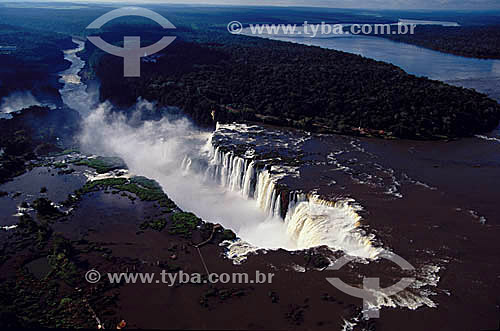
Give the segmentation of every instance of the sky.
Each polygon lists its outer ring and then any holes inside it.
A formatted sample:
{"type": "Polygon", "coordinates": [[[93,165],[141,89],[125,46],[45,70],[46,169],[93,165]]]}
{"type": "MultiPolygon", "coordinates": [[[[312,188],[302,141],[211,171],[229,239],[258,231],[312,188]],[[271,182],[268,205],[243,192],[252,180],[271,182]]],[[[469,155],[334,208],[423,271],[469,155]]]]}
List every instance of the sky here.
{"type": "MultiPolygon", "coordinates": [[[[120,0],[74,0],[70,1],[66,0],[27,0],[27,2],[59,2],[74,3],[105,2],[122,3],[127,2],[137,4],[157,3],[174,4],[198,4],[221,5],[240,5],[275,6],[293,6],[316,7],[347,8],[362,8],[385,9],[432,9],[455,10],[465,9],[486,10],[500,10],[500,0],[361,0],[264,0],[130,0],[126,1],[120,0]]],[[[13,0],[0,0],[0,2],[10,2],[13,0]]]]}

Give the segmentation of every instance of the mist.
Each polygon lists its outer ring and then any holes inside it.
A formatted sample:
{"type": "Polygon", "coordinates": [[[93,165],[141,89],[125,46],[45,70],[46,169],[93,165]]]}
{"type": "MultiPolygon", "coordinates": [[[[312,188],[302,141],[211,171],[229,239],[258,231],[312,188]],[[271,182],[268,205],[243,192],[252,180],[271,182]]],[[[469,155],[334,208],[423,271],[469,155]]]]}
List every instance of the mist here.
{"type": "Polygon", "coordinates": [[[181,113],[170,113],[164,109],[156,109],[155,104],[139,99],[135,106],[127,112],[115,111],[110,103],[102,103],[84,119],[80,143],[83,152],[107,156],[117,156],[125,161],[131,174],[143,176],[156,180],[162,187],[164,191],[182,210],[193,212],[205,221],[219,223],[224,227],[232,230],[244,241],[231,246],[230,250],[242,256],[258,248],[300,250],[323,245],[345,251],[349,254],[366,258],[376,258],[380,250],[372,246],[370,237],[357,230],[360,218],[354,207],[345,202],[331,202],[299,194],[288,207],[285,220],[280,217],[280,207],[275,188],[276,179],[267,171],[256,173],[255,168],[243,166],[244,160],[229,153],[222,152],[212,145],[212,133],[198,128],[181,113]],[[252,178],[257,178],[254,194],[248,195],[242,184],[249,184],[252,178]],[[164,114],[159,120],[142,120],[157,112],[164,114]],[[248,248],[245,242],[253,246],[248,248]]]}
{"type": "Polygon", "coordinates": [[[186,156],[193,159],[208,158],[206,146],[212,133],[198,128],[179,111],[165,108],[158,109],[157,104],[138,98],[136,105],[125,112],[115,110],[109,102],[99,103],[99,85],[88,86],[81,81],[79,74],[85,63],[77,54],[84,48],[84,43],[78,40],[73,40],[79,47],[65,51],[65,58],[71,62],[72,66],[61,73],[61,81],[64,85],[60,91],[64,103],[69,107],[79,112],[83,119],[82,130],[79,139],[81,152],[107,156],[116,156],[123,159],[132,174],[144,176],[155,180],[163,187],[164,191],[182,210],[192,212],[204,220],[214,223],[219,223],[225,227],[232,230],[242,239],[259,248],[278,248],[295,249],[296,245],[287,237],[285,224],[282,219],[269,217],[267,213],[259,208],[255,202],[225,188],[194,170],[188,171],[181,167],[183,160],[186,156]],[[144,120],[144,118],[157,118],[161,116],[161,120],[144,120]]]}
{"type": "Polygon", "coordinates": [[[7,114],[31,107],[32,106],[39,106],[42,104],[37,101],[35,97],[28,91],[23,91],[21,92],[13,92],[8,96],[3,98],[0,103],[0,118],[5,117],[9,118],[11,116],[9,115],[6,116],[2,114],[7,114]]]}
{"type": "Polygon", "coordinates": [[[207,157],[206,146],[212,133],[199,129],[186,118],[167,116],[157,121],[140,121],[141,112],[155,111],[155,105],[144,100],[139,100],[131,117],[114,111],[109,103],[101,104],[85,118],[80,141],[82,151],[102,155],[118,156],[124,160],[132,174],[142,175],[158,181],[170,198],[183,210],[193,212],[204,220],[220,224],[236,232],[239,237],[251,244],[260,248],[278,248],[295,249],[297,245],[287,236],[285,223],[279,218],[269,216],[256,205],[255,200],[247,199],[237,192],[233,192],[204,176],[202,172],[182,170],[181,164],[184,157],[201,158],[207,157]]]}

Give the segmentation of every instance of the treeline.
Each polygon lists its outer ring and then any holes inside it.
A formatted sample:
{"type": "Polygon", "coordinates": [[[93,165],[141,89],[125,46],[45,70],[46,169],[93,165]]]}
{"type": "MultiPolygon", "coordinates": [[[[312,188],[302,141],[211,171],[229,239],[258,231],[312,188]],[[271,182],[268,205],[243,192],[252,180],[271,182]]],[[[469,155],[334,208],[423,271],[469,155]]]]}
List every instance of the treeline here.
{"type": "MultiPolygon", "coordinates": [[[[397,67],[352,54],[295,44],[211,32],[211,36],[205,35],[194,42],[182,41],[182,33],[174,44],[166,48],[156,62],[142,63],[142,74],[140,78],[123,78],[123,59],[107,55],[101,56],[93,69],[101,82],[101,97],[123,107],[131,106],[140,97],[156,101],[161,106],[176,106],[181,108],[199,124],[212,126],[215,121],[238,121],[247,120],[294,127],[319,132],[354,134],[358,133],[419,139],[451,138],[489,131],[497,126],[500,116],[500,106],[494,101],[475,91],[409,75],[397,67]]],[[[87,43],[90,53],[93,47],[87,43]]]]}
{"type": "Polygon", "coordinates": [[[3,24],[0,24],[0,46],[12,46],[16,49],[0,50],[0,99],[15,91],[22,90],[29,90],[37,97],[47,102],[56,103],[60,100],[58,89],[60,85],[57,73],[69,67],[70,63],[64,60],[64,55],[62,50],[76,47],[71,40],[71,37],[55,33],[35,30],[3,24]]]}
{"type": "Polygon", "coordinates": [[[416,27],[413,35],[408,34],[404,35],[393,34],[379,35],[398,42],[403,42],[443,52],[461,56],[468,57],[491,59],[500,59],[500,25],[480,26],[447,27],[432,25],[427,26],[421,25],[416,27]]]}

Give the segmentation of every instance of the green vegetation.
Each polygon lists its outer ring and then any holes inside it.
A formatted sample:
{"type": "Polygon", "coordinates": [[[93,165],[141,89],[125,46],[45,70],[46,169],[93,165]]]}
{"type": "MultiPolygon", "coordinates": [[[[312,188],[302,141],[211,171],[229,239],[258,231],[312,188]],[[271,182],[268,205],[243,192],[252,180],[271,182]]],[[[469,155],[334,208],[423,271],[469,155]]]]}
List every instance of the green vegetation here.
{"type": "MultiPolygon", "coordinates": [[[[174,202],[163,192],[163,190],[159,184],[153,180],[148,179],[144,177],[139,176],[128,179],[126,178],[112,178],[90,181],[86,183],[83,187],[75,192],[76,200],[83,194],[103,190],[113,189],[112,194],[117,194],[122,192],[121,196],[125,196],[134,201],[136,197],[143,201],[157,202],[160,207],[165,209],[164,212],[171,212],[176,206],[174,202]],[[132,193],[134,196],[125,194],[124,192],[132,193]]],[[[70,196],[65,204],[70,204],[75,201],[75,199],[70,196]]]]}
{"type": "Polygon", "coordinates": [[[156,63],[143,63],[141,78],[118,80],[114,78],[124,69],[121,59],[111,56],[102,56],[94,69],[101,82],[100,91],[102,100],[110,100],[119,106],[132,106],[139,97],[158,102],[158,106],[178,106],[200,125],[213,126],[215,122],[250,121],[297,128],[315,132],[423,139],[444,139],[471,135],[492,130],[497,126],[500,118],[500,105],[484,95],[469,89],[451,86],[444,83],[410,75],[393,65],[364,58],[360,56],[321,48],[249,37],[221,35],[214,31],[212,37],[202,36],[195,42],[180,40],[169,47],[156,63]]]}
{"type": "Polygon", "coordinates": [[[177,206],[172,200],[168,199],[163,199],[159,201],[159,206],[163,208],[166,208],[166,211],[169,212],[173,211],[177,206]]]}
{"type": "Polygon", "coordinates": [[[222,240],[232,240],[236,239],[236,235],[233,231],[229,229],[225,229],[222,234],[222,240]]]}
{"type": "Polygon", "coordinates": [[[155,181],[142,176],[136,176],[132,178],[131,177],[130,181],[132,184],[136,184],[145,188],[152,190],[158,191],[162,191],[163,193],[163,190],[159,184],[155,181]]]}
{"type": "Polygon", "coordinates": [[[125,184],[116,186],[113,187],[121,191],[126,191],[135,194],[140,200],[145,201],[159,201],[165,198],[166,196],[161,189],[159,190],[150,189],[142,187],[136,184],[130,183],[125,184]]]}
{"type": "Polygon", "coordinates": [[[82,276],[89,268],[80,260],[82,252],[94,251],[95,243],[79,242],[85,248],[81,250],[69,240],[58,234],[53,234],[51,228],[45,223],[40,225],[28,216],[22,216],[19,225],[9,240],[9,245],[2,250],[2,261],[10,260],[9,268],[3,270],[0,286],[0,324],[3,329],[18,328],[95,328],[95,320],[89,310],[88,302],[92,302],[92,306],[102,312],[110,310],[114,303],[115,297],[103,294],[112,287],[108,284],[99,284],[90,290],[82,280],[82,276]],[[32,262],[36,262],[36,267],[31,267],[32,262]],[[19,255],[20,250],[25,253],[19,255]]]}
{"type": "Polygon", "coordinates": [[[180,235],[186,238],[190,238],[192,236],[192,232],[200,223],[202,220],[192,213],[186,212],[180,212],[172,214],[172,223],[169,227],[169,233],[171,234],[180,235]]]}
{"type": "Polygon", "coordinates": [[[96,170],[97,173],[101,174],[109,172],[113,170],[120,169],[126,169],[126,165],[122,159],[115,157],[96,157],[98,158],[85,159],[77,161],[73,164],[77,165],[81,165],[90,167],[96,170]]]}
{"type": "Polygon", "coordinates": [[[36,242],[36,246],[39,247],[43,246],[47,238],[51,237],[52,230],[48,226],[46,222],[42,220],[43,221],[39,223],[35,222],[31,216],[25,214],[20,217],[18,224],[18,229],[17,229],[22,236],[27,238],[32,237],[36,242]]]}
{"type": "Polygon", "coordinates": [[[75,285],[74,280],[79,278],[78,269],[74,262],[73,263],[72,258],[76,254],[75,250],[70,241],[60,235],[55,235],[53,239],[52,246],[52,250],[51,254],[47,256],[49,262],[53,269],[53,272],[60,278],[75,285]]]}
{"type": "Polygon", "coordinates": [[[3,19],[0,19],[0,45],[5,46],[15,46],[15,50],[7,52],[0,52],[0,81],[9,83],[0,85],[0,99],[14,92],[21,90],[29,90],[35,97],[43,99],[55,104],[60,104],[61,102],[58,90],[59,85],[58,78],[55,74],[67,68],[69,63],[64,60],[63,49],[68,49],[75,46],[71,40],[70,36],[60,34],[49,31],[42,31],[29,28],[3,24],[3,19]]]}
{"type": "Polygon", "coordinates": [[[145,230],[149,228],[150,228],[157,231],[162,231],[165,227],[167,224],[167,223],[166,219],[162,218],[161,218],[150,221],[146,221],[144,222],[139,226],[141,230],[145,230]]]}
{"type": "Polygon", "coordinates": [[[454,27],[432,26],[421,25],[416,27],[414,35],[390,34],[381,36],[395,41],[407,43],[443,52],[467,57],[496,59],[500,59],[500,25],[486,26],[466,26],[454,27]]]}
{"type": "Polygon", "coordinates": [[[4,329],[47,328],[67,328],[72,329],[84,325],[89,328],[94,327],[94,323],[91,315],[86,311],[86,307],[81,300],[76,295],[73,299],[63,296],[68,294],[64,292],[64,287],[57,281],[38,280],[32,275],[26,271],[19,272],[19,279],[10,279],[0,285],[0,304],[2,307],[2,311],[0,315],[0,323],[4,329]]]}
{"type": "Polygon", "coordinates": [[[66,298],[61,299],[60,304],[60,306],[64,306],[69,305],[72,301],[72,299],[70,298],[64,297],[66,298]]]}
{"type": "Polygon", "coordinates": [[[124,178],[108,178],[106,179],[96,180],[87,182],[82,188],[76,191],[77,194],[84,194],[96,191],[103,189],[108,189],[106,188],[122,185],[128,182],[128,179],[124,178]]]}
{"type": "Polygon", "coordinates": [[[49,200],[45,198],[39,198],[32,203],[33,207],[37,212],[38,216],[44,219],[56,219],[61,217],[65,215],[57,209],[50,200],[49,200]]]}

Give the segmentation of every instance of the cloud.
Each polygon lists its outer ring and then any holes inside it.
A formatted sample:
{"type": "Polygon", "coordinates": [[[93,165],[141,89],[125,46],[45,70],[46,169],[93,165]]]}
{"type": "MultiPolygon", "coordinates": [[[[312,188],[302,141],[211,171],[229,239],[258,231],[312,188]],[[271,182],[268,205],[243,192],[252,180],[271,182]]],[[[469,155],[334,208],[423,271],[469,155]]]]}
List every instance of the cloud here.
{"type": "MultiPolygon", "coordinates": [[[[125,1],[119,0],[95,0],[91,1],[85,0],[54,0],[51,2],[86,3],[110,3],[135,4],[139,5],[144,4],[186,4],[191,5],[195,4],[218,5],[253,6],[293,6],[316,7],[343,8],[391,9],[447,9],[451,10],[464,9],[487,10],[496,10],[500,9],[500,2],[497,0],[368,0],[364,1],[344,0],[248,0],[146,0],[125,1]]],[[[46,2],[43,0],[27,0],[30,2],[46,2]]],[[[9,2],[7,0],[2,2],[9,2]]]]}

